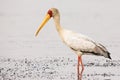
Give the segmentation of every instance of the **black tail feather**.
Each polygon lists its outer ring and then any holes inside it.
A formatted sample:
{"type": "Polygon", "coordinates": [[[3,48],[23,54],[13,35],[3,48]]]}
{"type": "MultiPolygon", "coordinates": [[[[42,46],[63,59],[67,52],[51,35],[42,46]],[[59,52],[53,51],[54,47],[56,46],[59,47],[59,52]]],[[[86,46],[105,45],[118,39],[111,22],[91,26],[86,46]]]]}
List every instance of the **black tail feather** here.
{"type": "Polygon", "coordinates": [[[108,58],[111,59],[112,59],[109,52],[107,52],[108,54],[108,58]]]}

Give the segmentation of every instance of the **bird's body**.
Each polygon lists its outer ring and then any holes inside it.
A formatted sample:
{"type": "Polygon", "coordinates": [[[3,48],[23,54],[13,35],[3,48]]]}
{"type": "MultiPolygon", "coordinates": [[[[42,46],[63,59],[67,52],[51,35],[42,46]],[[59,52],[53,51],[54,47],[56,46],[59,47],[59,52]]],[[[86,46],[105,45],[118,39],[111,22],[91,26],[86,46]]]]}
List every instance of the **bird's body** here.
{"type": "MultiPolygon", "coordinates": [[[[61,36],[62,39],[64,43],[74,51],[77,52],[85,51],[89,51],[94,50],[92,49],[96,46],[91,42],[89,40],[88,42],[89,38],[81,34],[76,33],[68,30],[63,30],[60,36],[61,36]]],[[[77,54],[80,55],[82,54],[77,54]]]]}
{"type": "Polygon", "coordinates": [[[69,30],[63,29],[63,31],[62,29],[60,33],[59,31],[59,34],[63,42],[70,48],[74,51],[76,51],[74,52],[78,55],[94,55],[103,56],[107,58],[110,58],[109,53],[105,47],[99,43],[96,42],[92,39],[86,36],[79,33],[79,34],[69,30]]]}
{"type": "Polygon", "coordinates": [[[55,8],[51,8],[48,12],[46,16],[46,17],[43,22],[38,29],[36,33],[36,37],[37,35],[42,28],[48,20],[52,17],[53,17],[56,27],[57,30],[63,42],[78,55],[78,80],[81,80],[82,73],[84,69],[84,68],[81,57],[82,55],[86,55],[93,54],[91,55],[105,56],[103,57],[111,59],[110,54],[106,48],[102,45],[101,44],[96,42],[90,38],[86,36],[79,33],[76,33],[72,31],[62,28],[60,24],[60,16],[59,11],[55,8]],[[82,67],[81,74],[79,71],[79,67],[80,63],[82,67]]]}
{"type": "Polygon", "coordinates": [[[60,24],[60,15],[58,10],[53,8],[53,10],[58,14],[53,16],[53,17],[56,27],[57,30],[63,42],[74,51],[76,51],[74,52],[78,55],[80,55],[87,54],[85,55],[91,54],[103,56],[107,58],[110,58],[109,54],[107,53],[109,53],[106,48],[102,45],[96,42],[90,38],[86,36],[79,33],[74,32],[66,29],[62,28],[60,24]]]}

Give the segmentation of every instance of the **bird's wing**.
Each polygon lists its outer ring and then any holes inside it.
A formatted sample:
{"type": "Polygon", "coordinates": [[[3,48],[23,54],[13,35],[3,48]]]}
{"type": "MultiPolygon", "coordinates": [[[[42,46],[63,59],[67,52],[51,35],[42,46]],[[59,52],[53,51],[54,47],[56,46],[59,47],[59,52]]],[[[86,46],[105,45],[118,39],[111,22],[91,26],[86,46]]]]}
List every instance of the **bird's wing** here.
{"type": "Polygon", "coordinates": [[[106,47],[99,43],[96,43],[97,46],[103,50],[103,51],[108,52],[108,49],[107,51],[106,47]]]}
{"type": "Polygon", "coordinates": [[[107,49],[101,44],[96,42],[90,38],[81,34],[79,34],[71,32],[72,33],[70,33],[67,35],[66,36],[65,42],[69,47],[75,51],[80,51],[84,53],[92,53],[96,55],[105,55],[105,53],[108,53],[107,49]]]}
{"type": "Polygon", "coordinates": [[[79,52],[79,51],[83,53],[88,53],[89,54],[90,53],[96,55],[100,55],[105,57],[111,59],[110,54],[105,47],[101,44],[96,42],[90,38],[81,34],[76,33],[69,31],[64,31],[63,35],[62,33],[62,38],[66,45],[68,45],[68,47],[69,47],[73,50],[77,52],[79,52]]]}
{"type": "Polygon", "coordinates": [[[71,48],[75,50],[84,51],[89,52],[93,52],[93,48],[94,49],[96,45],[95,45],[93,40],[89,38],[88,37],[81,34],[73,33],[69,33],[69,35],[66,35],[65,39],[65,43],[71,48]]]}

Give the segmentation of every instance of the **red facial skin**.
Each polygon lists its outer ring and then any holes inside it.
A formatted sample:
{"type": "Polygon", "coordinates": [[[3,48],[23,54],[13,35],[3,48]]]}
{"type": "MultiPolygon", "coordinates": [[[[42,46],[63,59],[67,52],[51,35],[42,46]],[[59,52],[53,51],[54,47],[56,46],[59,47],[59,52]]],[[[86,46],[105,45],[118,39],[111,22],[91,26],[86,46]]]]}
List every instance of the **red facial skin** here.
{"type": "Polygon", "coordinates": [[[52,11],[50,10],[48,10],[48,14],[49,14],[51,18],[52,16],[52,11]]]}

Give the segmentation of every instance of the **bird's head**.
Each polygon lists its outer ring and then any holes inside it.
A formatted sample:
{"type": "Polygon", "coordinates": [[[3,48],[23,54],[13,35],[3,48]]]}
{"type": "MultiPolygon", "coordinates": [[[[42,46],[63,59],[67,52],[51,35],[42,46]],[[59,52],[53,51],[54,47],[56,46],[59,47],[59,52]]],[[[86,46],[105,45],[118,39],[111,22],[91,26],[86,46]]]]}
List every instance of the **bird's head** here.
{"type": "Polygon", "coordinates": [[[35,36],[37,36],[39,32],[47,22],[51,17],[53,17],[59,13],[59,12],[56,8],[53,8],[49,9],[43,21],[37,30],[35,34],[35,36]]]}
{"type": "Polygon", "coordinates": [[[52,9],[49,9],[47,13],[52,17],[53,17],[59,13],[58,9],[54,8],[50,8],[52,9]]]}

